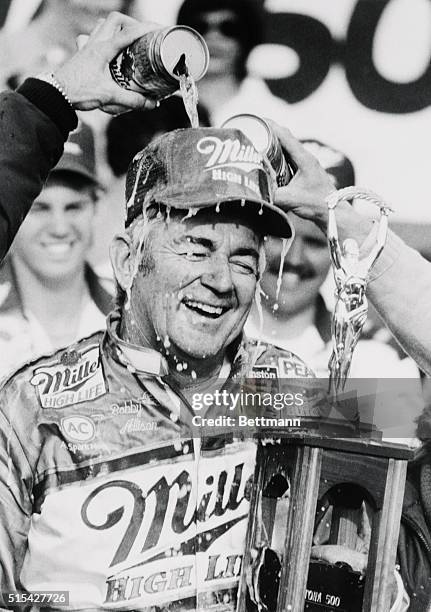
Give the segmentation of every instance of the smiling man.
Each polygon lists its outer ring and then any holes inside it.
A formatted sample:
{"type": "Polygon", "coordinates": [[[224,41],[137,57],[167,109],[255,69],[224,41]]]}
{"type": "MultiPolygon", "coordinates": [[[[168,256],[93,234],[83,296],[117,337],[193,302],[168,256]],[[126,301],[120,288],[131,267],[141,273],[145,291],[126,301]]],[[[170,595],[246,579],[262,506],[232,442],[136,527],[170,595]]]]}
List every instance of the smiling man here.
{"type": "MultiPolygon", "coordinates": [[[[238,130],[200,129],[177,130],[157,139],[135,158],[128,172],[126,191],[126,231],[112,243],[112,260],[118,287],[117,308],[108,319],[106,333],[92,336],[23,368],[6,383],[0,396],[0,493],[2,501],[0,527],[1,592],[63,590],[69,592],[69,608],[80,610],[235,610],[249,503],[249,482],[254,470],[254,443],[232,438],[197,438],[190,426],[195,413],[190,402],[195,392],[239,388],[243,376],[259,378],[263,370],[298,377],[311,375],[306,366],[292,354],[264,343],[248,342],[241,332],[263,267],[263,234],[291,237],[291,229],[287,216],[273,204],[273,177],[266,162],[238,130]]],[[[201,416],[215,414],[212,405],[201,416]]]]}
{"type": "MultiPolygon", "coordinates": [[[[293,215],[291,219],[295,228],[295,238],[281,266],[282,241],[274,236],[265,241],[267,267],[261,283],[263,294],[263,337],[283,348],[288,347],[304,359],[318,376],[328,377],[328,363],[332,348],[331,327],[331,313],[321,292],[331,268],[327,237],[312,221],[293,215]]],[[[419,372],[413,361],[398,354],[391,346],[366,335],[365,330],[354,351],[350,376],[354,378],[418,378],[419,372]]],[[[329,175],[338,190],[355,184],[355,175],[352,163],[342,152],[316,140],[307,140],[302,142],[307,150],[314,155],[329,175]]],[[[246,333],[252,338],[260,334],[260,317],[257,309],[253,309],[246,327],[246,333]]],[[[420,400],[416,405],[420,415],[422,404],[420,400]]],[[[412,416],[412,433],[414,420],[412,416]]]]}
{"type": "Polygon", "coordinates": [[[109,283],[98,278],[86,261],[92,242],[97,195],[97,191],[100,187],[96,175],[94,141],[91,129],[82,122],[65,144],[65,151],[59,163],[51,174],[47,183],[18,232],[9,255],[0,267],[0,375],[4,375],[22,363],[91,334],[104,327],[105,316],[112,306],[109,283]]]}

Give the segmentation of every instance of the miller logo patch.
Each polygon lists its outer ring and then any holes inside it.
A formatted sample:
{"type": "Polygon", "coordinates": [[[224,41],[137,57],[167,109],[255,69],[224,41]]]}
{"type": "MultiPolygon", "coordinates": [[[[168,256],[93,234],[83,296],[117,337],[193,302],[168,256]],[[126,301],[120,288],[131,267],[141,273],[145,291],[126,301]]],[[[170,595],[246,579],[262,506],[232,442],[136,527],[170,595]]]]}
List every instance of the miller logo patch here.
{"type": "Polygon", "coordinates": [[[251,145],[241,144],[240,139],[229,139],[223,140],[214,136],[210,136],[200,139],[197,145],[198,152],[209,157],[205,166],[209,171],[218,168],[235,168],[246,172],[250,172],[257,169],[264,170],[263,163],[263,156],[251,145]]]}
{"type": "Polygon", "coordinates": [[[100,358],[99,345],[92,345],[82,352],[79,361],[74,365],[68,365],[57,362],[51,365],[44,365],[35,369],[30,383],[37,388],[40,402],[43,408],[60,408],[70,405],[94,399],[106,393],[106,389],[100,358]]]}

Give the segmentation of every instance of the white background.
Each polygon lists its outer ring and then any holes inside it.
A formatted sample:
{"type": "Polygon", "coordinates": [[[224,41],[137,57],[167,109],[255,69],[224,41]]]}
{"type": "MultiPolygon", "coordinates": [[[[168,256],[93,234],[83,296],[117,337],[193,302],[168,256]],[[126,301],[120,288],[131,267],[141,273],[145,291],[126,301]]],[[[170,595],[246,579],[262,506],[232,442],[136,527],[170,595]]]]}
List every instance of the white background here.
{"type": "MultiPolygon", "coordinates": [[[[353,159],[356,170],[357,184],[374,189],[396,208],[396,220],[431,222],[431,165],[430,161],[431,113],[430,107],[418,112],[400,115],[377,112],[367,108],[357,101],[350,91],[342,66],[334,65],[319,88],[305,100],[291,105],[285,124],[299,137],[315,137],[343,150],[353,159]]],[[[383,77],[402,83],[413,80],[420,76],[431,60],[431,2],[427,0],[392,0],[381,18],[374,41],[374,64],[383,77]]],[[[266,9],[275,12],[296,12],[314,17],[325,24],[335,39],[344,39],[356,0],[267,0],[266,9]]],[[[297,54],[284,48],[267,46],[259,49],[251,58],[250,67],[253,72],[265,76],[270,76],[269,71],[275,67],[286,75],[293,74],[298,64],[297,54]]],[[[142,16],[166,24],[175,23],[179,0],[145,0],[142,16]]]]}

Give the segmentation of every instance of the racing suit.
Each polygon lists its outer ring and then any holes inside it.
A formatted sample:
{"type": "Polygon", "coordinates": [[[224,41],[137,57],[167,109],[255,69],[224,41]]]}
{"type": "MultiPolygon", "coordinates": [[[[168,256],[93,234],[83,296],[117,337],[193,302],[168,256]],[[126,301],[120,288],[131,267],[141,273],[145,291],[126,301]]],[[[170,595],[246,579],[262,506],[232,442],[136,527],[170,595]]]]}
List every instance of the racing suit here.
{"type": "MultiPolygon", "coordinates": [[[[194,411],[182,394],[174,390],[166,374],[164,358],[154,350],[133,348],[117,337],[120,315],[111,314],[106,332],[94,335],[54,354],[26,365],[8,380],[0,395],[0,538],[1,592],[59,590],[70,591],[69,609],[108,609],[182,612],[190,609],[234,611],[245,538],[251,478],[255,461],[255,442],[228,437],[193,439],[189,427],[194,411]]],[[[299,378],[312,375],[295,355],[269,345],[243,340],[230,368],[227,383],[234,385],[245,375],[258,378],[265,369],[271,374],[299,378]]],[[[46,608],[57,608],[55,601],[43,603],[46,608]]]]}

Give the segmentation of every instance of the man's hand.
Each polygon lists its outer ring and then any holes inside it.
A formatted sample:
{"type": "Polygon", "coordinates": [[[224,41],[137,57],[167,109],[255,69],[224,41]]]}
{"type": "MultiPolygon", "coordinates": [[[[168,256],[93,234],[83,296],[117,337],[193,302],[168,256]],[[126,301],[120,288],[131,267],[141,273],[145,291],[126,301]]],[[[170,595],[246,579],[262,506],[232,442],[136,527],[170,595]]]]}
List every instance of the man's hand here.
{"type": "Polygon", "coordinates": [[[280,126],[273,122],[270,122],[283,147],[298,169],[288,185],[277,189],[274,202],[284,210],[290,210],[302,218],[312,220],[321,225],[327,223],[327,207],[325,199],[329,194],[335,190],[334,184],[331,178],[322,167],[314,156],[306,150],[303,146],[291,133],[288,129],[280,126]]]}
{"type": "Polygon", "coordinates": [[[66,93],[74,108],[78,110],[87,110],[100,109],[110,114],[118,114],[133,109],[144,107],[148,109],[155,107],[155,102],[138,93],[127,90],[115,83],[110,74],[109,63],[123,49],[147,32],[158,28],[157,24],[149,23],[142,24],[134,19],[117,12],[112,12],[105,20],[101,20],[89,37],[84,36],[78,37],[78,52],[55,71],[55,77],[66,93]]]}
{"type": "MultiPolygon", "coordinates": [[[[317,160],[291,133],[288,129],[270,121],[271,126],[280,140],[282,146],[287,152],[298,169],[288,185],[276,189],[275,198],[275,204],[285,211],[291,211],[300,217],[315,222],[326,235],[328,220],[328,209],[326,201],[327,196],[336,189],[330,176],[322,167],[317,160]]],[[[357,213],[348,202],[340,202],[336,208],[338,230],[341,240],[349,236],[354,238],[361,244],[369,234],[373,225],[371,220],[357,213]]]]}

